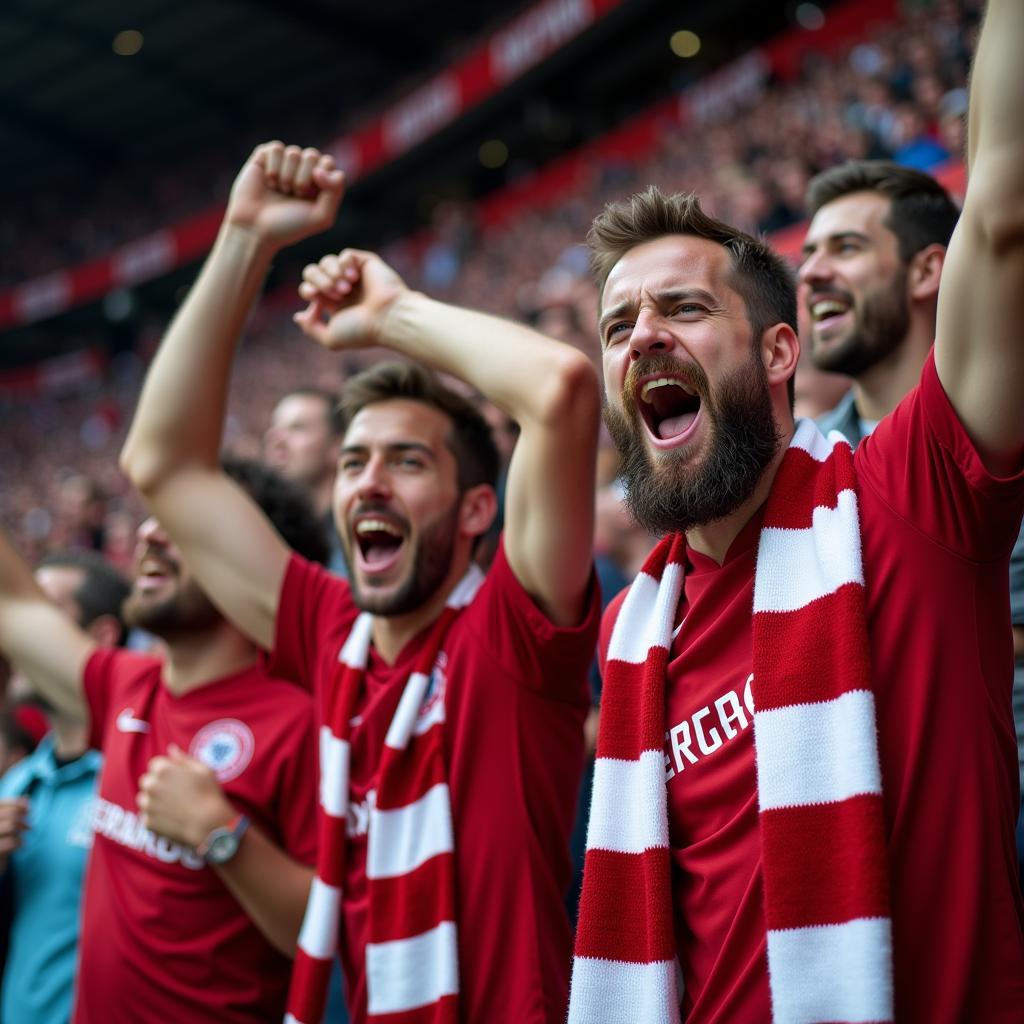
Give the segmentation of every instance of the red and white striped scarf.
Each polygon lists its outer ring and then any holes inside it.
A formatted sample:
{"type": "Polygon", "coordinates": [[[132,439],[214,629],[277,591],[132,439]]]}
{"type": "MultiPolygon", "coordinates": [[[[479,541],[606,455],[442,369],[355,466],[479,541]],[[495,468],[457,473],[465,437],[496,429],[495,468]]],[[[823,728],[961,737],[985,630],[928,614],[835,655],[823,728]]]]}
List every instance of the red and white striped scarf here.
{"type": "MultiPolygon", "coordinates": [[[[366,960],[368,1019],[383,1024],[447,1024],[458,1020],[459,975],[454,877],[454,837],[443,740],[444,699],[436,699],[425,706],[432,671],[448,631],[460,611],[471,602],[484,577],[474,565],[454,589],[418,655],[387,732],[379,766],[376,800],[369,813],[366,871],[370,898],[366,960]]],[[[321,1024],[330,972],[337,950],[346,858],[346,819],[349,806],[350,725],[363,684],[371,639],[372,615],[359,614],[342,648],[320,732],[320,796],[317,868],[298,942],[285,1024],[321,1024]]]]}
{"type": "MultiPolygon", "coordinates": [[[[801,421],[776,477],[766,507],[755,568],[753,617],[754,733],[772,1018],[776,1024],[893,1021],[893,1004],[888,878],[876,720],[868,654],[859,522],[852,451],[836,433],[827,442],[811,421],[801,421]]],[[[677,1024],[682,982],[674,939],[663,737],[665,676],[684,572],[685,538],[676,534],[657,545],[623,601],[609,644],[569,1014],[569,1024],[677,1024]]]]}

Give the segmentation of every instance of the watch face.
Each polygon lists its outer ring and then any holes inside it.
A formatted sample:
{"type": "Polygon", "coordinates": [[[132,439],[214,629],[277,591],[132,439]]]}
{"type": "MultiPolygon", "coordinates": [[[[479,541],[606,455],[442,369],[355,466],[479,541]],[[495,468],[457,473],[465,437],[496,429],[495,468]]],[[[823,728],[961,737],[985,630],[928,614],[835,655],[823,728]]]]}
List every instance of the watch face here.
{"type": "Polygon", "coordinates": [[[205,858],[210,864],[223,864],[232,858],[237,851],[239,844],[239,837],[232,831],[223,830],[212,836],[209,843],[205,858]]]}

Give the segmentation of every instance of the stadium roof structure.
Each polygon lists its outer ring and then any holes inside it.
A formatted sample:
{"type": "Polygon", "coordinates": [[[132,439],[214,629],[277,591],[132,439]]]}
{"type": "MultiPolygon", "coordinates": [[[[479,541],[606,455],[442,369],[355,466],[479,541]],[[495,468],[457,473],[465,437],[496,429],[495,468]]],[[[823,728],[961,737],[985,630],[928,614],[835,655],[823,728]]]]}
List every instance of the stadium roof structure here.
{"type": "Polygon", "coordinates": [[[303,114],[334,110],[338,122],[409,88],[433,68],[441,67],[497,20],[511,16],[529,0],[509,0],[499,8],[472,0],[386,0],[377,4],[359,0],[87,0],[5,0],[0,6],[0,178],[8,192],[87,175],[110,175],[141,161],[169,159],[254,132],[260,137],[284,120],[304,121],[303,114]]]}
{"type": "MultiPolygon", "coordinates": [[[[380,245],[423,224],[439,199],[477,197],[601,134],[793,23],[796,2],[766,3],[743,0],[510,0],[499,6],[473,0],[96,0],[5,0],[0,6],[0,180],[7,216],[17,217],[21,198],[74,189],[80,181],[129,180],[152,166],[219,152],[233,165],[260,139],[281,137],[340,149],[359,141],[363,159],[339,229],[348,244],[380,245]],[[419,92],[430,110],[429,83],[458,68],[476,81],[489,46],[491,86],[423,132],[413,120],[396,121],[408,137],[382,158],[371,126],[419,92]],[[701,34],[700,56],[684,62],[668,43],[681,28],[701,34]],[[493,137],[503,139],[514,159],[487,167],[479,147],[493,137]],[[492,70],[502,60],[518,64],[505,81],[492,70]],[[506,47],[505,57],[495,53],[496,39],[506,47]]],[[[0,342],[0,371],[46,357],[102,334],[103,315],[95,301],[67,314],[6,330],[0,342]]],[[[168,273],[164,288],[149,284],[150,308],[171,308],[184,277],[168,273]]]]}

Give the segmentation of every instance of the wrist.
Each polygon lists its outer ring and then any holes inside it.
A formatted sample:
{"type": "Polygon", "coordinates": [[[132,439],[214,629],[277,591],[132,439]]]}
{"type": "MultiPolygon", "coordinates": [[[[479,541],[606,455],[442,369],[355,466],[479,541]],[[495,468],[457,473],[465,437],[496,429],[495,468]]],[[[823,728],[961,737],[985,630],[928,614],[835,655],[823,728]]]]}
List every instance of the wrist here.
{"type": "Polygon", "coordinates": [[[268,237],[251,225],[232,221],[227,216],[221,226],[216,243],[217,247],[223,250],[234,258],[249,262],[263,262],[268,265],[281,247],[268,237]]]}
{"type": "Polygon", "coordinates": [[[212,803],[193,818],[191,833],[188,838],[188,845],[198,850],[214,830],[227,827],[239,814],[232,805],[225,800],[219,800],[212,803]]]}
{"type": "Polygon", "coordinates": [[[373,341],[378,345],[398,351],[403,351],[403,341],[408,333],[407,327],[411,326],[415,338],[419,320],[417,309],[421,303],[434,301],[423,293],[405,288],[393,296],[378,312],[376,319],[378,325],[373,341]]]}
{"type": "Polygon", "coordinates": [[[221,827],[214,828],[196,848],[196,852],[209,866],[220,867],[231,861],[238,853],[242,840],[250,825],[250,819],[242,813],[236,813],[230,821],[221,827]]]}

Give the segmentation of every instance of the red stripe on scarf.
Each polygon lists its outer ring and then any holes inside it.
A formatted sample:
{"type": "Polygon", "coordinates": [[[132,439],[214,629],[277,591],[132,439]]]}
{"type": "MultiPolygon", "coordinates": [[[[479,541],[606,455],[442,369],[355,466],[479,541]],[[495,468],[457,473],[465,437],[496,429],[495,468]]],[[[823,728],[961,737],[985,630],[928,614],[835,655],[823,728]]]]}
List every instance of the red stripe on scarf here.
{"type": "Polygon", "coordinates": [[[433,857],[408,874],[397,878],[373,879],[369,882],[370,901],[376,910],[369,920],[369,941],[376,943],[391,941],[422,933],[434,927],[442,920],[455,920],[454,874],[451,863],[452,855],[445,853],[433,857]],[[417,893],[430,893],[430,899],[416,898],[417,893]]]}
{"type": "Polygon", "coordinates": [[[886,852],[881,796],[865,794],[833,804],[771,809],[760,814],[762,849],[774,864],[771,899],[766,899],[765,914],[769,930],[828,924],[836,924],[862,917],[888,917],[889,896],[886,881],[886,852]]]}
{"type": "Polygon", "coordinates": [[[845,490],[857,490],[852,459],[837,460],[833,454],[825,463],[819,463],[803,449],[789,448],[773,483],[764,525],[778,528],[803,529],[811,526],[813,509],[817,507],[836,508],[836,495],[845,490]]]}
{"type": "Polygon", "coordinates": [[[320,809],[317,820],[319,849],[324,851],[324,855],[318,858],[319,869],[318,875],[324,883],[336,887],[341,887],[343,883],[346,831],[345,823],[337,823],[320,809]]]}
{"type": "MultiPolygon", "coordinates": [[[[447,771],[443,758],[434,756],[436,746],[440,747],[442,743],[441,728],[439,723],[423,735],[410,737],[410,746],[415,742],[420,756],[414,759],[400,772],[389,772],[386,781],[378,785],[376,804],[377,809],[382,811],[402,808],[416,801],[434,786],[447,781],[447,771]]],[[[404,756],[385,748],[384,758],[400,758],[404,756]]]]}
{"type": "Polygon", "coordinates": [[[639,694],[633,692],[631,683],[635,679],[640,666],[614,661],[607,662],[601,707],[601,724],[598,739],[597,756],[624,760],[635,760],[646,750],[662,750],[665,727],[664,722],[663,687],[649,685],[647,678],[651,674],[664,676],[669,652],[662,647],[654,647],[650,652],[639,694]],[[619,686],[619,679],[627,680],[627,685],[619,686]]]}
{"type": "Polygon", "coordinates": [[[754,621],[754,644],[761,643],[766,651],[785,652],[785,656],[771,659],[754,679],[753,693],[756,710],[763,711],[780,707],[831,700],[853,689],[871,689],[869,655],[863,639],[866,632],[862,586],[853,583],[843,585],[834,592],[793,612],[763,612],[756,615],[754,621]]]}
{"type": "Polygon", "coordinates": [[[676,953],[671,910],[650,914],[648,908],[671,908],[672,900],[668,849],[658,848],[639,853],[622,853],[598,849],[586,850],[585,869],[588,887],[584,894],[586,908],[581,904],[580,926],[576,938],[576,955],[630,962],[649,962],[675,959],[676,953]],[[639,894],[646,894],[646,901],[639,900],[639,894]],[[628,904],[629,913],[624,913],[624,903],[628,904]]]}
{"type": "Polygon", "coordinates": [[[373,1024],[455,1024],[459,1020],[457,996],[445,996],[436,1002],[426,1006],[394,1013],[373,1015],[373,1024]]]}
{"type": "Polygon", "coordinates": [[[299,950],[294,961],[292,975],[292,991],[289,1001],[289,1010],[297,1019],[305,1024],[318,1024],[323,1016],[324,1000],[322,993],[326,993],[334,960],[321,960],[310,957],[299,950]]]}

